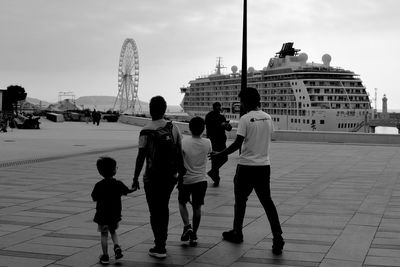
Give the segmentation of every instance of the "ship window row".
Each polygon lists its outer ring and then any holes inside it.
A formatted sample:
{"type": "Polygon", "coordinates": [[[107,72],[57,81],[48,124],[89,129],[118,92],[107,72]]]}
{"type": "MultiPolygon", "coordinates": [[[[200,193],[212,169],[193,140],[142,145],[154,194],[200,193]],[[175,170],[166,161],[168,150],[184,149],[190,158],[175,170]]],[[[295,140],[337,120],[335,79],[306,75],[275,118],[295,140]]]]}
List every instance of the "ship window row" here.
{"type": "Polygon", "coordinates": [[[322,93],[327,94],[356,94],[354,95],[361,94],[366,95],[366,93],[365,89],[361,89],[343,88],[312,88],[308,87],[306,91],[310,94],[318,94],[322,93]]]}
{"type": "Polygon", "coordinates": [[[362,82],[360,81],[317,81],[313,80],[311,81],[305,80],[304,83],[305,85],[316,86],[338,86],[357,87],[363,87],[362,82]]]}
{"type": "Polygon", "coordinates": [[[311,107],[319,108],[324,109],[367,109],[369,108],[369,102],[367,103],[339,103],[321,102],[312,102],[311,105],[311,107]]]}
{"type": "Polygon", "coordinates": [[[357,127],[359,127],[360,124],[358,123],[339,123],[338,126],[338,128],[343,129],[341,128],[346,128],[353,129],[357,127]]]}
{"type": "MultiPolygon", "coordinates": [[[[310,124],[310,120],[308,119],[292,118],[291,119],[291,123],[297,123],[310,124]]],[[[325,124],[325,120],[319,120],[319,124],[321,125],[325,124]]],[[[311,120],[311,124],[316,124],[316,120],[311,120]]]]}

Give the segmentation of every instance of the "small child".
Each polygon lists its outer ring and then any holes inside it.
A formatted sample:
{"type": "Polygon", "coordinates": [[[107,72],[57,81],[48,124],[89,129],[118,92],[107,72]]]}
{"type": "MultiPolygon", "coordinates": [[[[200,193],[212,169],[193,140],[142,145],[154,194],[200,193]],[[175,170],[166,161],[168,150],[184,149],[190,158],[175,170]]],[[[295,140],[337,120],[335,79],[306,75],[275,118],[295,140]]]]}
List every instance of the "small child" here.
{"type": "Polygon", "coordinates": [[[122,182],[115,179],[114,176],[117,170],[117,163],[112,157],[100,157],[97,161],[97,168],[100,174],[105,178],[96,183],[91,195],[94,202],[96,202],[96,213],[93,220],[98,224],[98,231],[101,232],[101,245],[103,253],[100,257],[100,264],[109,264],[108,245],[108,232],[110,232],[111,238],[114,244],[115,259],[119,259],[123,257],[122,251],[118,243],[118,237],[116,231],[118,228],[121,217],[122,204],[121,203],[121,196],[132,192],[136,190],[130,189],[122,182]]]}
{"type": "Polygon", "coordinates": [[[197,245],[197,230],[198,230],[201,218],[201,207],[204,203],[204,199],[207,188],[206,168],[207,158],[208,154],[212,152],[211,140],[201,137],[205,127],[205,123],[203,119],[199,117],[194,117],[189,121],[189,126],[192,136],[188,138],[184,138],[182,142],[182,148],[184,161],[184,165],[186,169],[185,175],[179,179],[178,183],[179,195],[178,193],[179,209],[184,225],[181,241],[189,241],[192,246],[197,245]],[[192,199],[191,203],[193,211],[193,219],[192,217],[193,229],[189,220],[189,214],[185,204],[190,201],[190,195],[192,199]]]}

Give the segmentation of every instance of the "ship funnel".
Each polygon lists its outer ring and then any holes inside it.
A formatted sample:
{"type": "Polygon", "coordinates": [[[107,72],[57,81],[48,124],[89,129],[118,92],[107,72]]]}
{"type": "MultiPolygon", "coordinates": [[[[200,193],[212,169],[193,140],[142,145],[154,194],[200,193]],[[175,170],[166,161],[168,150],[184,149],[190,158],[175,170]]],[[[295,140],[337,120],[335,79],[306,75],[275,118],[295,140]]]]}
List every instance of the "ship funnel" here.
{"type": "Polygon", "coordinates": [[[233,74],[237,73],[238,69],[239,68],[235,65],[234,64],[231,68],[232,73],[235,73],[233,74]]]}
{"type": "Polygon", "coordinates": [[[324,65],[329,67],[330,65],[331,60],[331,56],[328,54],[324,54],[322,57],[322,61],[324,65]]]}

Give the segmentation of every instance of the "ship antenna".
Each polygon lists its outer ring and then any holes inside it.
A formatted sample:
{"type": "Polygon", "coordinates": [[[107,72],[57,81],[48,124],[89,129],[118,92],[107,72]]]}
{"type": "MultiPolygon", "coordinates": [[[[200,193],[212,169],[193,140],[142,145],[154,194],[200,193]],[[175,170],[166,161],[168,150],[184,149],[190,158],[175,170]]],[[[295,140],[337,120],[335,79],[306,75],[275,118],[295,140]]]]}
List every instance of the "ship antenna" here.
{"type": "Polygon", "coordinates": [[[224,67],[221,63],[221,61],[222,57],[217,57],[216,72],[214,72],[218,75],[221,75],[221,69],[225,68],[227,67],[224,67]]]}

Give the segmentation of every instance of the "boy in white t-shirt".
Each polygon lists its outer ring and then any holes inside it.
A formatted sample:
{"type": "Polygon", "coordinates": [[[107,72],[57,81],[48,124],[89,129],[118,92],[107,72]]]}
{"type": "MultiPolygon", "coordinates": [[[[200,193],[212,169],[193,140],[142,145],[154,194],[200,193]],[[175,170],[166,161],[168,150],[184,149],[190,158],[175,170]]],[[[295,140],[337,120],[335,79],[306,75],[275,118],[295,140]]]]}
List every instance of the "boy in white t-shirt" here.
{"type": "Polygon", "coordinates": [[[247,201],[248,197],[254,189],[267,215],[273,237],[273,241],[272,252],[277,255],[281,254],[285,243],[282,237],[282,231],[276,207],[271,198],[270,189],[270,167],[269,150],[273,128],[273,124],[270,115],[259,109],[260,105],[260,96],[257,89],[249,87],[242,91],[239,95],[242,106],[247,113],[240,118],[237,130],[237,135],[235,141],[227,148],[221,152],[211,154],[212,159],[226,156],[241,148],[241,152],[234,179],[234,190],[235,200],[233,230],[223,232],[223,238],[228,241],[236,243],[243,243],[243,234],[242,230],[247,201]]]}
{"type": "Polygon", "coordinates": [[[180,213],[184,224],[183,232],[181,237],[181,241],[190,241],[191,246],[197,244],[197,230],[198,230],[201,218],[201,207],[204,203],[204,199],[207,188],[206,170],[207,158],[208,154],[212,152],[211,141],[206,138],[202,138],[201,135],[204,131],[205,123],[203,119],[199,117],[193,117],[189,123],[189,128],[192,134],[192,137],[187,137],[182,140],[182,149],[184,164],[186,171],[185,175],[179,179],[178,184],[179,193],[178,197],[180,213]],[[193,229],[189,220],[189,213],[186,206],[187,201],[191,203],[193,211],[192,224],[193,222],[193,229]]]}

